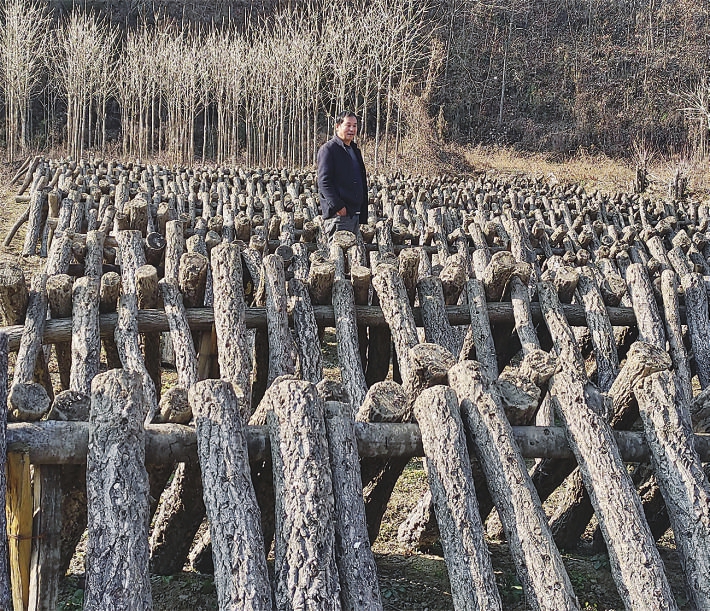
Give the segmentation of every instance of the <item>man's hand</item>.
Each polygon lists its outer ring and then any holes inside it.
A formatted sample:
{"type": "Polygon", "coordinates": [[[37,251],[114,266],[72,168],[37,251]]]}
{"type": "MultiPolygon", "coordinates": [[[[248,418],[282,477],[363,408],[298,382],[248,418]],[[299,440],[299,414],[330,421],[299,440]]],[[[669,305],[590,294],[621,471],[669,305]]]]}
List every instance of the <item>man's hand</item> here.
{"type": "Polygon", "coordinates": [[[346,207],[344,207],[342,208],[335,213],[339,216],[345,216],[347,213],[346,207]]]}

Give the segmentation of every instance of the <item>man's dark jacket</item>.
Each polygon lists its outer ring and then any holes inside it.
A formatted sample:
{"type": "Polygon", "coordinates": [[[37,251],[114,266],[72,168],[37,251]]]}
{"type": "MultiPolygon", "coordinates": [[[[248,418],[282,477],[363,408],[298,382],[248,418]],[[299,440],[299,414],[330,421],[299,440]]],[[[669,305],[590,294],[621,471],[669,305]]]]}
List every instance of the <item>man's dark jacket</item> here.
{"type": "Polygon", "coordinates": [[[352,217],[357,213],[366,214],[368,201],[366,172],[361,153],[355,142],[351,142],[351,148],[355,154],[360,173],[360,181],[358,182],[355,173],[355,166],[340,137],[334,136],[320,147],[317,157],[317,178],[320,204],[323,218],[333,218],[338,211],[345,207],[348,215],[352,217]]]}

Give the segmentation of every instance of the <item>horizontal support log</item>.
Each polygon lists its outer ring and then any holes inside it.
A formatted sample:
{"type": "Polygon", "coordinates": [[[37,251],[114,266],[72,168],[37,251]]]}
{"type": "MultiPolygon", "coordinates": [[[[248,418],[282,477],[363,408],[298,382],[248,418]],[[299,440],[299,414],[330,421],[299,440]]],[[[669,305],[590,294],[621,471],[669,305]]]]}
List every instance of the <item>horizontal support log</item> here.
{"type": "MultiPolygon", "coordinates": [[[[85,462],[88,442],[88,422],[43,421],[30,423],[9,423],[7,430],[7,452],[28,450],[32,464],[81,464],[85,462]]],[[[370,423],[358,422],[355,424],[359,456],[371,458],[398,457],[422,457],[423,451],[419,427],[413,424],[370,423]]],[[[191,426],[172,424],[151,424],[146,427],[146,462],[158,464],[197,460],[196,432],[191,426]]],[[[567,443],[564,430],[560,427],[513,426],[515,440],[524,458],[570,458],[574,456],[567,443]]],[[[642,432],[613,431],[624,462],[639,462],[648,460],[649,452],[642,432]]],[[[250,426],[246,428],[250,461],[262,460],[270,456],[268,427],[250,426]]],[[[695,445],[702,461],[710,462],[710,434],[695,434],[695,445]]]]}
{"type": "MultiPolygon", "coordinates": [[[[139,310],[138,315],[138,330],[142,333],[155,333],[169,330],[166,314],[161,310],[139,310]]],[[[43,342],[47,344],[69,341],[71,337],[71,319],[51,319],[46,321],[43,337],[43,342]]],[[[214,321],[212,308],[187,308],[186,315],[191,330],[209,330],[214,321]]],[[[371,326],[387,326],[381,308],[376,306],[355,306],[357,324],[371,326]]],[[[487,306],[491,324],[514,322],[512,303],[506,302],[489,302],[487,306]]],[[[635,326],[636,320],[632,308],[619,308],[607,307],[612,326],[635,326]]],[[[569,324],[573,326],[587,326],[584,307],[580,305],[563,304],[563,308],[569,324]]],[[[465,325],[470,323],[470,315],[469,306],[447,306],[446,311],[451,325],[465,325]]],[[[247,308],[245,318],[247,328],[266,328],[266,308],[247,308]]],[[[316,321],[319,327],[335,327],[335,318],[332,306],[313,306],[316,321]]],[[[117,313],[109,313],[100,316],[100,332],[102,337],[113,337],[117,319],[117,313]]],[[[19,325],[3,327],[0,331],[8,335],[9,349],[14,352],[19,346],[24,326],[19,325]]],[[[533,321],[537,323],[543,322],[540,306],[534,302],[531,306],[533,321]]],[[[413,308],[416,325],[423,326],[420,308],[413,308]]],[[[685,309],[681,308],[681,319],[685,323],[685,309]]]]}

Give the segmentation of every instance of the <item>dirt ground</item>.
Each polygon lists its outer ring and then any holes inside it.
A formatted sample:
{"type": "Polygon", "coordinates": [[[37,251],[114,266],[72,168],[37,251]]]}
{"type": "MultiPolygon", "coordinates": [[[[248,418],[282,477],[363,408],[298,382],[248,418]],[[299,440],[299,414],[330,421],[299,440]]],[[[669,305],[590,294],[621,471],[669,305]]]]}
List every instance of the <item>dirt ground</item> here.
{"type": "MultiPolygon", "coordinates": [[[[381,592],[385,608],[392,611],[446,611],[452,609],[446,565],[440,548],[423,553],[413,553],[403,548],[396,540],[397,528],[426,488],[426,478],[421,459],[413,459],[398,483],[384,519],[380,536],[373,546],[378,566],[381,592]]],[[[577,551],[564,554],[565,565],[582,608],[611,611],[624,609],[610,573],[608,556],[592,552],[590,527],[577,551]]],[[[186,570],[174,576],[153,576],[151,580],[155,611],[198,611],[218,608],[213,577],[186,570]]],[[[528,609],[506,544],[490,538],[488,545],[505,610],[522,611],[528,609]]],[[[659,549],[680,608],[689,609],[683,578],[671,532],[659,542],[659,549]]],[[[10,188],[9,183],[12,168],[5,167],[0,173],[0,241],[27,204],[16,204],[14,198],[17,187],[10,188]]],[[[59,610],[81,609],[83,598],[83,562],[79,553],[61,586],[59,610]]],[[[36,258],[22,259],[19,254],[24,236],[22,228],[8,248],[0,247],[0,261],[20,261],[29,273],[40,263],[36,258]]],[[[327,356],[336,353],[333,334],[327,336],[324,348],[327,356]]],[[[505,171],[515,171],[512,154],[505,155],[505,171]]],[[[530,171],[530,158],[520,159],[520,171],[530,171]]],[[[335,378],[340,375],[336,365],[332,360],[328,375],[335,378]]],[[[471,153],[471,161],[477,163],[482,153],[478,150],[471,153]]],[[[554,496],[545,506],[549,515],[554,510],[554,496]]],[[[610,176],[628,176],[628,168],[610,176]]],[[[562,166],[552,170],[545,166],[545,172],[554,171],[563,174],[562,166]]],[[[489,157],[487,170],[492,172],[493,157],[489,157]]],[[[594,177],[587,177],[593,184],[594,177]]],[[[496,522],[493,516],[488,522],[496,522]]]]}

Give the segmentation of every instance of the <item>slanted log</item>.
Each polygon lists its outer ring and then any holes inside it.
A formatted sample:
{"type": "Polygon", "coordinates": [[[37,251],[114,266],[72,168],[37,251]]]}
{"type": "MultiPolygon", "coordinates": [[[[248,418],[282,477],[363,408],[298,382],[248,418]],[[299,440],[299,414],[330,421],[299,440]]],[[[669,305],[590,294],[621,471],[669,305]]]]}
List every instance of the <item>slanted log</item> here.
{"type": "Polygon", "coordinates": [[[273,388],[274,410],[268,414],[274,472],[274,482],[276,502],[275,567],[275,596],[277,609],[308,608],[312,606],[325,611],[341,609],[338,575],[335,559],[335,540],[333,490],[324,417],[324,406],[312,384],[296,380],[284,380],[273,388]]]}
{"type": "Polygon", "coordinates": [[[626,608],[678,609],[663,570],[663,565],[643,514],[643,508],[607,424],[590,401],[597,401],[594,390],[581,379],[563,370],[552,376],[551,391],[557,411],[567,428],[568,441],[577,459],[585,486],[589,494],[608,548],[612,575],[626,608]]]}
{"type": "Polygon", "coordinates": [[[683,340],[678,298],[678,282],[677,275],[670,270],[664,270],[661,275],[661,291],[664,309],[664,321],[669,347],[669,353],[671,357],[676,378],[676,389],[680,396],[681,403],[689,405],[693,397],[692,376],[689,365],[687,352],[683,340]]]}
{"type": "MultiPolygon", "coordinates": [[[[486,376],[491,380],[495,380],[498,376],[498,364],[496,356],[496,349],[485,304],[485,291],[483,283],[478,279],[470,279],[466,285],[471,321],[470,328],[478,362],[483,366],[486,376]]],[[[467,356],[462,354],[459,356],[467,356]]]]}
{"type": "Polygon", "coordinates": [[[246,306],[244,296],[242,266],[240,250],[236,244],[223,243],[213,249],[211,254],[214,284],[214,311],[220,371],[220,375],[240,389],[244,397],[242,418],[247,421],[252,412],[251,399],[251,370],[245,320],[246,306]]]}
{"type": "MultiPolygon", "coordinates": [[[[158,284],[158,271],[152,264],[146,264],[136,269],[136,286],[139,309],[156,309],[160,302],[160,294],[158,284]]],[[[145,333],[142,339],[144,360],[146,364],[146,368],[154,384],[156,397],[160,397],[162,385],[161,380],[161,333],[145,333]]]]}
{"type": "MultiPolygon", "coordinates": [[[[99,309],[102,314],[115,312],[118,304],[121,288],[120,275],[116,272],[111,271],[103,274],[101,278],[100,297],[100,304],[99,309]]],[[[107,365],[109,369],[118,368],[122,366],[120,358],[113,334],[108,334],[102,333],[102,344],[106,357],[107,365]]]]}
{"type": "Polygon", "coordinates": [[[101,346],[99,332],[99,315],[100,281],[97,277],[83,276],[74,282],[72,302],[73,306],[72,317],[71,367],[70,390],[90,395],[92,381],[99,372],[101,346]]]}
{"type": "Polygon", "coordinates": [[[305,283],[296,277],[288,281],[288,290],[290,303],[292,303],[294,336],[297,351],[299,356],[298,360],[299,364],[300,377],[305,380],[316,384],[323,379],[323,362],[320,340],[318,334],[318,329],[309,292],[305,283]]]}
{"type": "Polygon", "coordinates": [[[533,350],[540,348],[540,344],[532,322],[532,318],[529,289],[516,274],[510,279],[511,295],[511,303],[513,307],[513,313],[515,321],[515,328],[521,343],[523,353],[528,353],[533,350]]]}
{"type": "Polygon", "coordinates": [[[267,255],[263,261],[263,269],[266,292],[266,309],[268,322],[269,354],[269,369],[268,384],[272,383],[278,376],[295,373],[296,357],[296,347],[288,325],[287,304],[287,299],[283,261],[279,255],[267,255]]]}
{"type": "Polygon", "coordinates": [[[701,274],[692,273],[683,277],[681,281],[684,290],[688,330],[699,382],[702,390],[710,385],[710,341],[710,320],[708,314],[708,301],[707,292],[701,274]]]}
{"type": "Polygon", "coordinates": [[[28,299],[28,304],[22,337],[18,351],[14,370],[13,381],[8,398],[11,414],[14,418],[22,420],[38,420],[50,410],[50,398],[45,388],[33,381],[34,377],[35,367],[41,348],[48,304],[46,291],[47,275],[43,273],[37,273],[33,279],[28,299]]]}
{"type": "Polygon", "coordinates": [[[460,343],[457,339],[454,329],[449,323],[445,308],[446,304],[441,280],[437,277],[427,276],[419,280],[416,285],[416,289],[419,300],[426,341],[440,345],[453,354],[458,354],[460,347],[460,343]]]}
{"type": "Polygon", "coordinates": [[[209,521],[217,596],[220,609],[238,609],[271,610],[271,593],[258,508],[251,480],[246,440],[241,416],[248,408],[238,405],[246,400],[242,394],[238,396],[228,380],[206,380],[198,383],[190,389],[190,403],[195,414],[197,442],[201,468],[204,501],[209,521]]]}
{"type": "Polygon", "coordinates": [[[365,398],[367,387],[362,365],[358,343],[358,333],[355,315],[355,307],[353,286],[350,281],[343,278],[334,281],[332,294],[333,306],[336,319],[336,329],[338,361],[341,369],[341,374],[351,400],[352,414],[355,414],[365,398]]]}
{"type": "MultiPolygon", "coordinates": [[[[665,333],[652,286],[646,270],[640,263],[634,263],[629,266],[626,275],[626,279],[633,306],[639,332],[639,340],[653,344],[661,348],[665,348],[665,333]]],[[[705,305],[707,311],[707,299],[705,305]]]]}
{"type": "Polygon", "coordinates": [[[15,263],[3,262],[0,266],[0,321],[3,326],[17,325],[23,323],[28,301],[28,291],[23,271],[20,265],[15,263]]]}
{"type": "Polygon", "coordinates": [[[112,370],[96,377],[93,384],[89,449],[87,457],[88,529],[84,608],[98,611],[125,609],[152,610],[151,590],[148,565],[149,493],[148,479],[145,467],[144,431],[143,424],[146,414],[146,403],[142,395],[142,381],[139,374],[126,370],[112,370]]]}
{"type": "Polygon", "coordinates": [[[697,609],[710,608],[710,508],[710,486],[693,443],[692,430],[686,405],[677,400],[683,396],[678,394],[672,373],[667,371],[652,374],[634,388],[651,454],[651,462],[668,511],[688,590],[697,609]]]}
{"type": "Polygon", "coordinates": [[[333,484],[336,555],[343,608],[350,611],[376,611],[382,608],[375,562],[368,539],[360,473],[360,466],[351,405],[328,401],[325,405],[325,420],[333,484]]]}
{"type": "Polygon", "coordinates": [[[424,391],[414,404],[415,414],[419,422],[425,454],[427,458],[429,481],[451,584],[451,593],[454,606],[461,609],[503,609],[496,584],[475,496],[469,458],[456,395],[453,390],[438,385],[424,391]]]}
{"type": "Polygon", "coordinates": [[[28,223],[22,253],[23,258],[36,255],[36,250],[42,228],[42,216],[43,208],[47,201],[46,194],[42,189],[34,189],[30,195],[30,200],[28,206],[28,223]]]}
{"type": "Polygon", "coordinates": [[[505,415],[498,390],[490,383],[480,365],[472,361],[463,361],[449,371],[449,382],[460,400],[463,419],[483,470],[506,534],[516,567],[516,571],[528,602],[533,608],[554,610],[561,609],[579,609],[578,604],[559,552],[555,545],[541,503],[528,474],[525,463],[513,440],[512,430],[505,415]]]}

